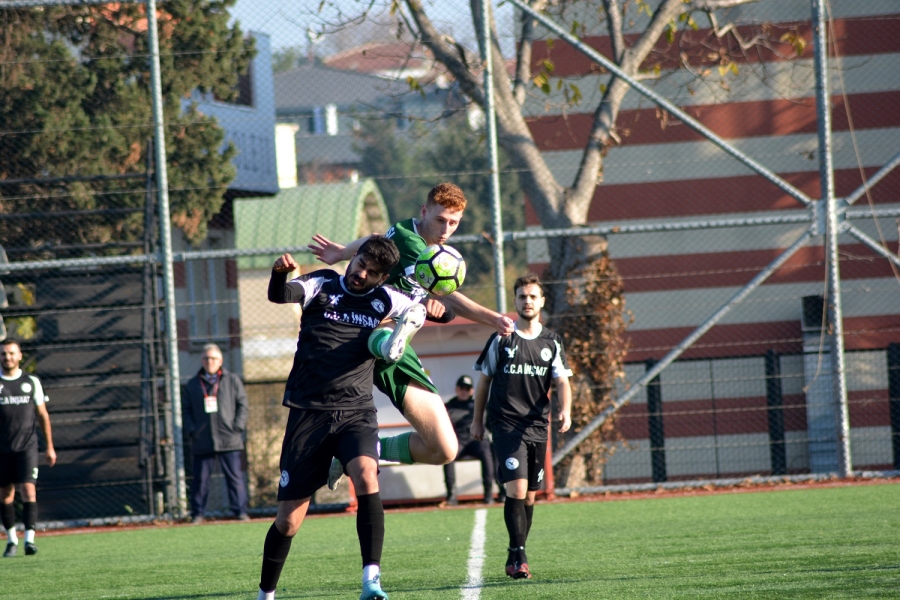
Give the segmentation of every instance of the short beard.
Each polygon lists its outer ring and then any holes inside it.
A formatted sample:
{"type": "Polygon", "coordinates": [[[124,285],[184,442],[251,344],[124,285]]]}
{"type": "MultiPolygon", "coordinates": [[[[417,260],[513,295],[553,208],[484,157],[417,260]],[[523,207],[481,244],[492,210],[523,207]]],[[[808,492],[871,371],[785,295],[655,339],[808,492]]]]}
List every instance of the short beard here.
{"type": "Polygon", "coordinates": [[[521,311],[516,310],[517,314],[519,318],[525,321],[532,322],[539,319],[540,315],[540,311],[536,311],[532,317],[524,316],[521,311]]]}

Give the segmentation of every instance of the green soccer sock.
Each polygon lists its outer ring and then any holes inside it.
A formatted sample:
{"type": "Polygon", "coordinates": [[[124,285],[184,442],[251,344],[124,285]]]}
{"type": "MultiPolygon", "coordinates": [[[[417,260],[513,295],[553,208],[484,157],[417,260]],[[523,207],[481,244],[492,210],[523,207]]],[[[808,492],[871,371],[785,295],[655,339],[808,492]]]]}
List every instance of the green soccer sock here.
{"type": "Polygon", "coordinates": [[[380,454],[380,458],[387,461],[398,462],[405,464],[413,464],[414,462],[411,455],[409,442],[412,432],[408,432],[396,436],[380,438],[381,449],[380,454]]]}

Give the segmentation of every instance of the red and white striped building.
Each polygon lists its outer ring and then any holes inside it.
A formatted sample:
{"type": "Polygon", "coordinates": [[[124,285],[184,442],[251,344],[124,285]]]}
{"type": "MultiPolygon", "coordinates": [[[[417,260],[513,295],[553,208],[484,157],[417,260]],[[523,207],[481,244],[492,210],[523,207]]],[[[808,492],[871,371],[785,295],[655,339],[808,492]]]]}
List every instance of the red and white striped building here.
{"type": "MultiPolygon", "coordinates": [[[[619,427],[629,442],[608,463],[605,476],[608,483],[829,470],[820,459],[814,424],[822,422],[812,399],[828,376],[828,357],[818,352],[819,330],[802,331],[803,298],[825,294],[826,269],[823,237],[817,236],[660,375],[663,426],[665,469],[653,475],[646,391],[642,392],[619,412],[619,427]],[[779,356],[782,408],[768,409],[765,355],[770,350],[779,356]],[[772,428],[773,411],[783,415],[783,463],[774,465],[778,437],[772,428]]],[[[798,58],[786,41],[772,50],[750,51],[722,76],[716,66],[715,43],[684,54],[694,72],[709,70],[705,78],[677,69],[670,50],[663,47],[646,69],[660,65],[660,78],[643,81],[729,142],[816,201],[820,195],[811,12],[809,0],[764,0],[721,13],[722,22],[736,21],[747,38],[764,23],[775,41],[796,32],[807,44],[798,58]]],[[[670,223],[811,213],[808,208],[670,116],[664,120],[653,103],[632,89],[626,97],[617,125],[621,143],[609,151],[590,212],[591,225],[670,223]]],[[[646,369],[645,360],[662,358],[800,236],[809,224],[776,224],[609,236],[609,250],[624,280],[627,306],[635,318],[629,329],[628,380],[637,381],[646,369]]],[[[851,193],[900,152],[900,3],[890,0],[831,0],[829,27],[835,181],[838,198],[851,193]]],[[[900,277],[889,262],[849,235],[841,235],[840,259],[853,468],[890,470],[900,460],[892,446],[900,416],[890,425],[888,346],[900,341],[900,277]]],[[[576,174],[598,100],[608,76],[580,52],[563,41],[535,43],[534,64],[548,57],[554,64],[553,76],[576,84],[585,99],[567,109],[560,91],[526,104],[532,131],[559,182],[569,185],[576,174]]],[[[854,206],[900,207],[900,170],[893,171],[854,206]]],[[[853,224],[897,254],[898,220],[853,219],[853,224]]],[[[529,262],[538,269],[549,261],[545,242],[530,242],[529,262]]],[[[581,38],[606,56],[611,56],[609,40],[601,35],[581,38]]],[[[681,34],[697,40],[710,33],[699,20],[700,30],[681,34]]],[[[534,211],[527,211],[528,227],[540,227],[534,211]]],[[[641,19],[634,17],[633,33],[640,30],[641,19]]]]}

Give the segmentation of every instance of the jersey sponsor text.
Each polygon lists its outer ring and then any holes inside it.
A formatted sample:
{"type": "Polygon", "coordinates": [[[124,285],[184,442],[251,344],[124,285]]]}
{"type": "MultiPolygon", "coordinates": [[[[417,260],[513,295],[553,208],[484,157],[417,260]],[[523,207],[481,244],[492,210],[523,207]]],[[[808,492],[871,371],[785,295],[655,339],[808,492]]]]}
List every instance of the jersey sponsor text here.
{"type": "Polygon", "coordinates": [[[503,372],[507,374],[529,375],[542,377],[546,375],[549,367],[543,366],[537,366],[529,364],[507,364],[503,366],[503,372]]]}

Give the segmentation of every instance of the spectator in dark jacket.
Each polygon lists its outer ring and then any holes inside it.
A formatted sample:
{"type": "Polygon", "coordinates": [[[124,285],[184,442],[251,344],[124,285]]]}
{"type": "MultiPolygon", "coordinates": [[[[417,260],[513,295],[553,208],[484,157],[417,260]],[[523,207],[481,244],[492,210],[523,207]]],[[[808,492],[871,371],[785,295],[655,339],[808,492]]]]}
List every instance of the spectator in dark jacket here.
{"type": "Polygon", "coordinates": [[[249,410],[248,400],[243,384],[237,375],[222,369],[223,356],[219,347],[213,343],[203,347],[202,366],[198,374],[188,381],[183,392],[184,428],[192,443],[193,467],[193,481],[191,491],[191,512],[194,523],[203,523],[210,487],[210,476],[217,458],[226,481],[230,506],[235,516],[241,520],[248,520],[247,510],[248,498],[241,467],[241,454],[244,448],[244,436],[249,410]]]}
{"type": "MultiPolygon", "coordinates": [[[[474,409],[473,386],[473,379],[467,375],[463,375],[458,378],[455,388],[456,396],[447,401],[445,405],[456,433],[459,445],[456,460],[463,458],[474,458],[481,461],[481,466],[485,503],[489,504],[493,503],[492,487],[494,474],[493,469],[494,462],[490,443],[486,440],[479,441],[472,438],[469,429],[472,422],[474,409]]],[[[446,505],[458,505],[454,462],[444,465],[444,475],[447,492],[446,505]]]]}

